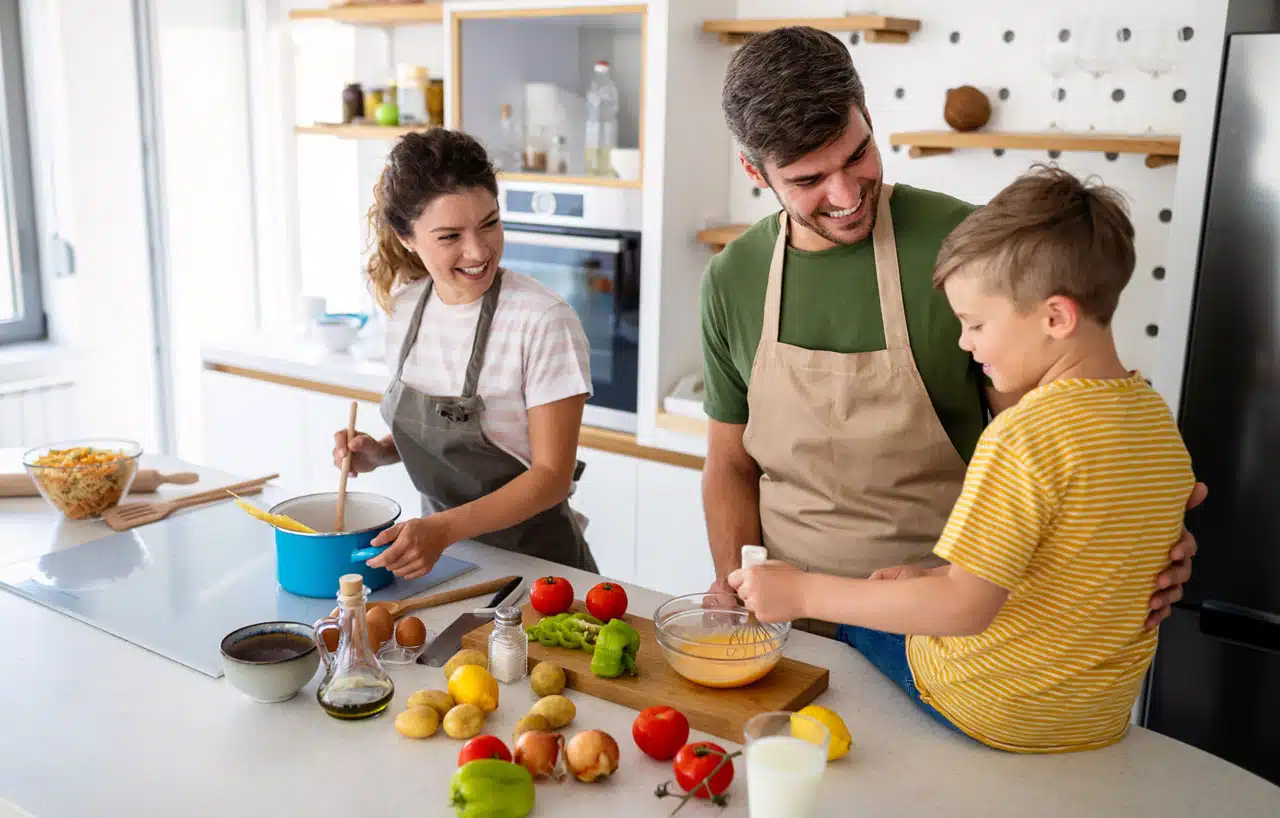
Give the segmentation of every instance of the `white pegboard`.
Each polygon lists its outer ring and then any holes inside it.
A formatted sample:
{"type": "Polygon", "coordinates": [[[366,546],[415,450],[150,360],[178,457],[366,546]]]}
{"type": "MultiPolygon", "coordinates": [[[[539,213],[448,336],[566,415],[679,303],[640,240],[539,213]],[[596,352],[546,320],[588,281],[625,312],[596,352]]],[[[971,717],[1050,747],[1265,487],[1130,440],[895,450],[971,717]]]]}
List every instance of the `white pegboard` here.
{"type": "MultiPolygon", "coordinates": [[[[836,17],[849,13],[871,13],[919,19],[922,27],[905,45],[869,44],[861,37],[842,34],[863,80],[886,180],[937,190],[981,205],[1035,161],[1053,162],[1080,176],[1094,175],[1125,194],[1136,230],[1137,262],[1132,282],[1124,293],[1113,326],[1124,363],[1149,375],[1157,358],[1162,289],[1169,225],[1160,215],[1172,208],[1176,166],[1146,169],[1143,155],[1127,154],[1112,158],[1097,153],[1072,152],[1053,157],[1042,151],[959,150],[947,155],[911,160],[906,150],[891,151],[888,134],[898,131],[948,129],[941,113],[947,88],[970,84],[986,93],[994,109],[987,129],[1033,131],[1051,128],[1137,133],[1180,133],[1192,50],[1199,46],[1192,29],[1190,40],[1179,41],[1176,32],[1194,22],[1194,0],[1049,0],[1036,4],[1006,0],[883,0],[875,5],[844,0],[739,0],[739,18],[836,17]],[[1154,53],[1138,45],[1149,35],[1159,35],[1173,61],[1169,71],[1154,78],[1134,67],[1140,54],[1154,53]],[[1055,52],[1094,58],[1091,68],[1111,63],[1100,77],[1074,66],[1063,77],[1050,76],[1055,52]],[[1063,28],[1082,45],[1077,51],[1056,44],[1063,28]],[[1128,39],[1106,48],[1091,47],[1128,28],[1128,39]]],[[[754,222],[777,209],[771,192],[755,195],[744,173],[735,171],[729,210],[734,222],[754,222]]]]}

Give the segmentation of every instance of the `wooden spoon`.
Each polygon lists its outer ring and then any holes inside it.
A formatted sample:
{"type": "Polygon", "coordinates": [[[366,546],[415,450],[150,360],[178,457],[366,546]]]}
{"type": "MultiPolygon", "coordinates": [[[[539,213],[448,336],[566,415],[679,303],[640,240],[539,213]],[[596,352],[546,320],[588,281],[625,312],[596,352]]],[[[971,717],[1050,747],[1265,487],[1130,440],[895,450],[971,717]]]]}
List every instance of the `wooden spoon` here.
{"type": "MultiPolygon", "coordinates": [[[[387,609],[393,619],[397,618],[409,612],[443,605],[462,600],[497,592],[519,577],[511,575],[493,579],[480,583],[451,590],[421,595],[400,600],[374,602],[367,605],[366,611],[379,607],[387,609]]],[[[337,617],[338,611],[337,607],[330,613],[329,618],[337,617]]]]}
{"type": "Polygon", "coordinates": [[[229,492],[236,492],[245,495],[260,492],[266,482],[279,477],[278,473],[190,495],[166,502],[138,502],[115,506],[103,513],[102,518],[114,531],[123,531],[164,519],[177,510],[219,500],[233,499],[229,492]]]}
{"type": "Polygon", "coordinates": [[[337,501],[336,521],[334,531],[341,532],[345,530],[345,511],[346,489],[353,454],[350,448],[352,439],[355,435],[355,429],[358,405],[356,401],[352,401],[350,406],[349,421],[347,429],[347,452],[343,459],[337,501]]]}

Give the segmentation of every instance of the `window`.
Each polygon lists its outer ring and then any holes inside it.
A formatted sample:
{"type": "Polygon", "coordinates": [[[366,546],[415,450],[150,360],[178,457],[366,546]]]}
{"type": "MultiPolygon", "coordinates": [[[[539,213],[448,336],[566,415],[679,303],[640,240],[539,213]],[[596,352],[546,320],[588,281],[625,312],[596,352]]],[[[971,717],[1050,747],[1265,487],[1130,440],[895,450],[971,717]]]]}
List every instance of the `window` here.
{"type": "Polygon", "coordinates": [[[37,251],[36,208],[33,187],[31,158],[18,6],[20,0],[0,0],[0,344],[39,339],[45,337],[45,320],[41,295],[37,251]]]}

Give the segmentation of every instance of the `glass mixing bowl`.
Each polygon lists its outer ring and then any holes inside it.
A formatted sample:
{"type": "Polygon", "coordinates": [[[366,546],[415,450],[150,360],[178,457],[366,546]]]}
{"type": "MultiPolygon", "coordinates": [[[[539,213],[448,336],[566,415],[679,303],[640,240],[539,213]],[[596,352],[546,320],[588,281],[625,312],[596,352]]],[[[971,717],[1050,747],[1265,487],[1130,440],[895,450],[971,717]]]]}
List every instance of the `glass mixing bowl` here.
{"type": "Polygon", "coordinates": [[[766,676],[780,660],[791,629],[790,623],[749,623],[749,612],[738,599],[721,594],[700,593],[675,597],[658,608],[654,616],[656,637],[667,662],[677,673],[696,684],[716,688],[733,688],[748,685],[766,676]]]}
{"type": "Polygon", "coordinates": [[[111,439],[94,439],[64,442],[29,450],[23,456],[24,467],[43,497],[56,509],[69,519],[77,520],[95,519],[108,509],[120,503],[127,494],[137,472],[141,448],[135,441],[111,439]]]}

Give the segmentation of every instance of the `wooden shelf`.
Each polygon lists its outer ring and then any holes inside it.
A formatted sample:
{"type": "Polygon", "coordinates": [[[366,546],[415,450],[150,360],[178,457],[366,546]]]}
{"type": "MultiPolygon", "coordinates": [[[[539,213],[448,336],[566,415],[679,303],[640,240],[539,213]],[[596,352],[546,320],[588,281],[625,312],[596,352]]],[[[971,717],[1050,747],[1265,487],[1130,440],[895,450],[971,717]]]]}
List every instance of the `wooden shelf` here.
{"type": "Polygon", "coordinates": [[[1177,162],[1180,150],[1180,137],[1174,135],[1102,133],[1088,132],[1004,132],[979,130],[967,132],[945,131],[927,131],[896,133],[890,134],[890,144],[908,146],[910,157],[919,158],[949,153],[956,149],[975,148],[1022,150],[1048,150],[1146,154],[1146,165],[1153,168],[1177,162]]]}
{"type": "Polygon", "coordinates": [[[431,126],[427,125],[399,126],[385,126],[374,124],[362,124],[317,123],[313,125],[295,125],[295,133],[304,134],[325,135],[344,139],[367,140],[395,140],[404,135],[412,132],[429,130],[431,126]]]}
{"type": "Polygon", "coordinates": [[[290,21],[325,20],[354,24],[389,26],[407,24],[440,24],[443,19],[443,5],[436,3],[410,3],[400,4],[374,3],[354,5],[332,6],[326,9],[296,9],[289,11],[288,17],[290,21]]]}
{"type": "MultiPolygon", "coordinates": [[[[302,134],[323,135],[346,139],[361,140],[382,140],[393,141],[410,132],[427,130],[431,127],[425,125],[405,126],[386,126],[363,124],[318,123],[313,125],[295,125],[295,133],[302,134]]],[[[499,173],[499,178],[505,181],[532,182],[542,182],[612,188],[638,189],[642,187],[642,180],[627,180],[605,177],[561,175],[536,173],[515,172],[511,173],[499,173]]]]}
{"type": "Polygon", "coordinates": [[[726,244],[734,239],[751,226],[747,224],[729,224],[700,230],[696,235],[696,240],[700,243],[710,245],[714,252],[720,252],[726,244]]]}
{"type": "Polygon", "coordinates": [[[708,424],[706,420],[659,410],[654,424],[659,428],[673,432],[701,437],[706,437],[708,430],[708,424]]]}
{"type": "Polygon", "coordinates": [[[849,15],[844,17],[822,18],[754,19],[714,19],[704,21],[703,28],[705,32],[718,34],[722,43],[734,45],[744,42],[752,36],[786,26],[805,25],[831,32],[863,32],[868,43],[902,44],[907,42],[911,33],[920,30],[920,21],[915,19],[889,17],[877,15],[849,15]]]}

